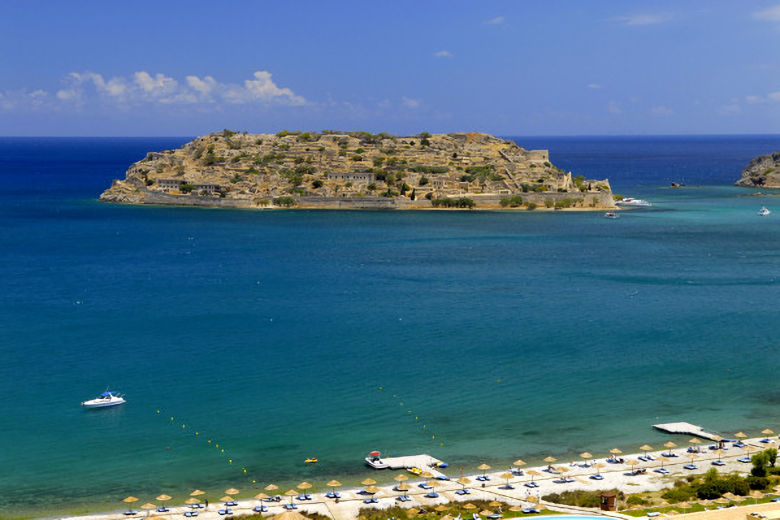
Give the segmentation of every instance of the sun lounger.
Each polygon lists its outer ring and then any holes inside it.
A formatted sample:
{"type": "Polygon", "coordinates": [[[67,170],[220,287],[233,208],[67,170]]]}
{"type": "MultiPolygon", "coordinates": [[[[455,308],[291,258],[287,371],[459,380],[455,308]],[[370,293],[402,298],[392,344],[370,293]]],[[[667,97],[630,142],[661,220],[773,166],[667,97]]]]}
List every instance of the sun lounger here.
{"type": "Polygon", "coordinates": [[[515,476],[522,476],[524,475],[524,471],[516,468],[514,468],[509,471],[515,476]]]}
{"type": "Polygon", "coordinates": [[[438,498],[439,496],[438,492],[432,491],[425,495],[425,497],[430,498],[438,498]]]}
{"type": "Polygon", "coordinates": [[[158,512],[162,513],[169,512],[170,510],[170,509],[164,506],[158,506],[156,510],[158,512]]]}
{"type": "Polygon", "coordinates": [[[305,501],[306,499],[305,495],[303,494],[299,494],[297,497],[298,500],[301,501],[305,501]]]}
{"type": "Polygon", "coordinates": [[[258,506],[260,505],[253,507],[253,511],[259,513],[268,511],[268,508],[265,506],[258,506]]]}
{"type": "Polygon", "coordinates": [[[659,512],[648,512],[647,515],[648,518],[652,518],[660,516],[662,514],[659,512]]]}
{"type": "Polygon", "coordinates": [[[528,508],[523,508],[522,511],[525,514],[538,514],[542,512],[540,510],[535,508],[527,507],[528,508]]]}
{"type": "Polygon", "coordinates": [[[591,475],[589,478],[593,480],[602,480],[605,478],[600,474],[594,474],[596,475],[591,475]]]}
{"type": "Polygon", "coordinates": [[[233,513],[232,509],[228,508],[226,509],[220,509],[218,512],[218,514],[223,516],[226,515],[232,515],[233,513]]]}
{"type": "Polygon", "coordinates": [[[743,457],[736,460],[739,462],[744,463],[752,463],[751,458],[746,456],[747,457],[743,457]]]}
{"type": "Polygon", "coordinates": [[[678,455],[670,451],[666,451],[668,452],[663,452],[661,455],[668,458],[675,457],[678,455]]]}
{"type": "Polygon", "coordinates": [[[236,501],[229,501],[231,502],[226,502],[225,505],[227,507],[233,507],[238,506],[238,502],[236,501]]]}
{"type": "Polygon", "coordinates": [[[444,481],[448,481],[451,479],[447,476],[442,474],[435,477],[435,479],[444,481]]]}
{"type": "Polygon", "coordinates": [[[780,497],[776,497],[778,498],[774,498],[769,501],[773,502],[780,502],[780,497]]]}
{"type": "Polygon", "coordinates": [[[184,514],[185,517],[195,517],[199,515],[198,511],[186,511],[184,514]]]}
{"type": "Polygon", "coordinates": [[[725,466],[726,464],[724,461],[720,460],[715,460],[717,461],[712,461],[711,464],[715,466],[725,466]]]}
{"type": "Polygon", "coordinates": [[[511,484],[507,484],[499,487],[499,489],[510,490],[515,489],[515,487],[511,484]]]}
{"type": "Polygon", "coordinates": [[[668,469],[664,468],[660,468],[653,470],[654,472],[666,475],[670,473],[670,472],[668,469]]]}
{"type": "Polygon", "coordinates": [[[645,462],[649,461],[648,460],[648,458],[644,456],[637,456],[638,460],[645,462]]]}
{"type": "Polygon", "coordinates": [[[691,463],[692,464],[687,464],[683,466],[684,469],[689,470],[694,470],[698,469],[698,465],[697,467],[696,465],[691,463]]]}
{"type": "Polygon", "coordinates": [[[495,514],[491,515],[488,515],[487,518],[491,520],[498,520],[502,518],[503,517],[499,514],[495,514]]]}
{"type": "Polygon", "coordinates": [[[290,510],[297,509],[297,505],[294,503],[289,503],[291,504],[286,504],[283,506],[285,509],[290,510]]]}
{"type": "Polygon", "coordinates": [[[428,484],[423,482],[417,486],[423,489],[426,490],[432,489],[432,486],[428,484]]]}
{"type": "Polygon", "coordinates": [[[138,514],[138,512],[134,510],[128,510],[123,513],[126,516],[133,516],[137,514],[138,514]]]}
{"type": "Polygon", "coordinates": [[[741,441],[739,441],[734,443],[731,445],[738,448],[743,448],[747,445],[741,441]]]}
{"type": "Polygon", "coordinates": [[[473,520],[481,520],[480,516],[476,513],[475,514],[474,512],[472,516],[473,520]]]}

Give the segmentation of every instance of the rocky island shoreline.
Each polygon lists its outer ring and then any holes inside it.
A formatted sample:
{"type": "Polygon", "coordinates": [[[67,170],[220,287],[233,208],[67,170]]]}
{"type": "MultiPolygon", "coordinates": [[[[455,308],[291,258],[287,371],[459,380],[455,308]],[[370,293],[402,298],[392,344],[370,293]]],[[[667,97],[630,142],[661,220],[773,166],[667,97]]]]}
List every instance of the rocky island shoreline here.
{"type": "Polygon", "coordinates": [[[734,185],[745,187],[780,188],[780,151],[755,157],[751,161],[743,170],[740,178],[734,185]]]}
{"type": "Polygon", "coordinates": [[[151,204],[241,208],[400,209],[567,209],[596,210],[615,207],[609,181],[588,179],[559,169],[550,162],[548,150],[526,150],[511,141],[480,133],[421,134],[403,137],[383,133],[324,131],[319,133],[282,131],[276,134],[248,134],[226,130],[197,138],[178,149],[147,153],[146,157],[130,166],[124,180],[116,180],[100,197],[100,201],[129,204],[151,204]]]}

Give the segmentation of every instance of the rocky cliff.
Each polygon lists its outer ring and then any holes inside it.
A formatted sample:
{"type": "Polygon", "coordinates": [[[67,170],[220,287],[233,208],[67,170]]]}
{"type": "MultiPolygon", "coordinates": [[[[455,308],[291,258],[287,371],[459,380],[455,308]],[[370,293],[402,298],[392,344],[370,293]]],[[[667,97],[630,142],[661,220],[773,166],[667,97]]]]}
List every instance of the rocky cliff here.
{"type": "Polygon", "coordinates": [[[226,130],[195,139],[179,149],[148,153],[146,157],[130,166],[124,180],[116,180],[99,198],[107,202],[239,207],[420,208],[475,207],[482,208],[575,208],[594,209],[613,207],[612,194],[608,180],[591,180],[565,172],[551,164],[546,150],[527,150],[510,141],[479,133],[423,134],[407,137],[361,132],[281,132],[277,134],[240,134],[226,130]]]}
{"type": "Polygon", "coordinates": [[[773,153],[759,156],[754,158],[742,171],[741,177],[736,183],[737,186],[749,187],[780,188],[780,152],[773,153]]]}

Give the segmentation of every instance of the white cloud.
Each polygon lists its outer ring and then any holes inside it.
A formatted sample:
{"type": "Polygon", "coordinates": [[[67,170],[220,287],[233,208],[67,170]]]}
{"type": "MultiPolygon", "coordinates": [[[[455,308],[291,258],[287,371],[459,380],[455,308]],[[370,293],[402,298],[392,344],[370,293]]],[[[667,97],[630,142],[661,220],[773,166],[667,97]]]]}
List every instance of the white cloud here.
{"type": "Polygon", "coordinates": [[[261,104],[301,105],[306,104],[306,100],[293,92],[290,88],[280,87],[273,81],[271,72],[265,71],[255,71],[251,79],[245,80],[242,85],[237,84],[221,83],[211,76],[198,77],[193,75],[186,76],[183,83],[162,73],[151,74],[146,71],[135,72],[130,78],[116,77],[107,80],[100,74],[87,71],[82,73],[74,72],[67,75],[64,79],[65,87],[56,92],[56,99],[63,103],[82,105],[88,101],[97,100],[104,102],[112,102],[124,107],[149,103],[155,103],[173,105],[190,105],[195,104],[212,105],[220,103],[241,104],[261,104]]]}
{"type": "Polygon", "coordinates": [[[252,99],[265,102],[280,101],[287,104],[298,105],[306,104],[306,100],[302,97],[294,94],[289,88],[280,88],[273,82],[271,73],[267,71],[258,71],[254,73],[254,80],[244,80],[245,89],[252,99]]]}
{"type": "Polygon", "coordinates": [[[780,4],[758,11],[752,13],[753,18],[765,21],[780,22],[780,4]]]}
{"type": "Polygon", "coordinates": [[[158,72],[153,78],[148,72],[142,71],[134,73],[134,83],[140,87],[142,91],[151,96],[156,97],[166,96],[176,93],[179,86],[176,80],[158,72]]]}
{"type": "Polygon", "coordinates": [[[587,85],[587,88],[592,89],[601,89],[602,87],[603,86],[597,83],[591,83],[587,85]]]}
{"type": "Polygon", "coordinates": [[[745,101],[750,104],[757,104],[771,102],[780,102],[780,91],[768,92],[765,96],[755,95],[749,95],[745,96],[745,101]]]}
{"type": "Polygon", "coordinates": [[[186,76],[186,81],[189,87],[196,91],[202,96],[208,96],[215,90],[217,83],[213,77],[207,76],[201,79],[196,76],[186,76]]]}
{"type": "Polygon", "coordinates": [[[610,101],[607,106],[607,110],[609,114],[617,115],[622,114],[622,109],[618,103],[614,101],[610,101]]]}
{"type": "Polygon", "coordinates": [[[421,105],[421,101],[417,99],[405,97],[405,96],[401,98],[401,105],[407,108],[414,109],[418,109],[421,105]]]}
{"type": "Polygon", "coordinates": [[[642,26],[658,24],[671,20],[672,18],[669,14],[657,13],[659,14],[642,13],[640,14],[636,14],[624,16],[620,16],[611,18],[611,21],[623,24],[629,26],[642,26]]]}
{"type": "Polygon", "coordinates": [[[656,115],[666,116],[674,114],[674,110],[664,105],[659,105],[652,108],[651,112],[656,115]]]}
{"type": "Polygon", "coordinates": [[[717,111],[720,115],[736,115],[741,114],[742,110],[740,105],[736,103],[728,103],[730,104],[723,105],[718,108],[717,111]]]}
{"type": "Polygon", "coordinates": [[[454,56],[450,51],[446,50],[441,50],[434,53],[434,57],[439,58],[451,58],[454,56]]]}
{"type": "Polygon", "coordinates": [[[504,23],[505,21],[505,17],[503,16],[499,16],[492,18],[483,22],[486,24],[495,25],[499,25],[504,23]]]}

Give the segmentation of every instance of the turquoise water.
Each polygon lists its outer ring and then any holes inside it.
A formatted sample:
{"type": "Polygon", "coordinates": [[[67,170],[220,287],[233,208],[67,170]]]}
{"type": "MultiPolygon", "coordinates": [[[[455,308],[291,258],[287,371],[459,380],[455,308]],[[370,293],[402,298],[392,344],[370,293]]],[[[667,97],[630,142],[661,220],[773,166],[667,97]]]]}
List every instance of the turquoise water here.
{"type": "Polygon", "coordinates": [[[746,196],[753,191],[729,186],[752,155],[780,148],[780,137],[518,139],[529,147],[550,146],[554,163],[589,175],[610,177],[616,192],[649,198],[655,205],[608,220],[599,213],[233,211],[105,205],[93,197],[147,150],[176,147],[187,139],[64,140],[0,139],[0,176],[6,188],[0,195],[0,343],[4,359],[0,366],[0,516],[21,516],[61,510],[116,509],[129,493],[147,501],[163,491],[181,499],[197,486],[217,499],[227,487],[239,487],[242,497],[270,482],[288,486],[305,479],[319,487],[331,477],[353,483],[372,474],[360,461],[373,448],[393,455],[429,453],[467,470],[485,461],[499,467],[521,457],[531,463],[551,454],[563,460],[585,450],[600,454],[615,446],[627,449],[668,439],[650,428],[652,423],[685,420],[719,432],[778,430],[778,291],[780,283],[780,198],[746,196]],[[115,409],[85,411],[77,405],[108,386],[127,394],[128,403],[115,409]],[[664,188],[671,179],[690,185],[681,191],[664,188]],[[768,218],[755,215],[763,204],[774,212],[768,218]],[[321,463],[308,466],[302,462],[313,455],[321,463]]]}

